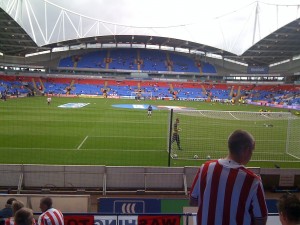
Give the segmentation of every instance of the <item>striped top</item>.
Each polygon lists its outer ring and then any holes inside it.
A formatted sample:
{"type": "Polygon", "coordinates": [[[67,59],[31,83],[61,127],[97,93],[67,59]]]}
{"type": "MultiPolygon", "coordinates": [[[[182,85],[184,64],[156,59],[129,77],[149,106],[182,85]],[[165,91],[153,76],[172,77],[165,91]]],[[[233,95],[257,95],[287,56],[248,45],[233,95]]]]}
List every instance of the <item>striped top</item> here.
{"type": "Polygon", "coordinates": [[[14,217],[10,217],[5,220],[5,225],[14,225],[15,224],[14,221],[14,217]]]}
{"type": "Polygon", "coordinates": [[[38,221],[38,225],[64,225],[64,221],[63,214],[58,210],[54,208],[51,208],[39,216],[38,221]]]}
{"type": "Polygon", "coordinates": [[[223,159],[222,159],[205,162],[199,169],[192,185],[191,193],[191,197],[198,199],[197,225],[252,225],[253,221],[252,218],[262,218],[267,216],[267,211],[262,183],[260,177],[244,167],[244,166],[237,163],[232,160],[223,159]]]}
{"type": "MultiPolygon", "coordinates": [[[[10,217],[5,220],[5,225],[15,225],[14,217],[10,217]]],[[[34,219],[32,224],[35,225],[36,223],[36,222],[34,219]]]]}

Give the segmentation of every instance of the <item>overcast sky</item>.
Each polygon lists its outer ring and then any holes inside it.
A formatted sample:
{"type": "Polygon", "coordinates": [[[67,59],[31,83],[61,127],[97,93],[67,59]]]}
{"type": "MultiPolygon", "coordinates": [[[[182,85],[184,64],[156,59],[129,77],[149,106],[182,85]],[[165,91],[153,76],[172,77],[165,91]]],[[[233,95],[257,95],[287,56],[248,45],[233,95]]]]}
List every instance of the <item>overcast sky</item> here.
{"type": "Polygon", "coordinates": [[[22,10],[18,10],[16,5],[15,9],[8,7],[13,18],[17,18],[19,23],[39,46],[66,40],[105,35],[139,35],[169,37],[203,44],[219,48],[239,55],[261,39],[290,22],[300,17],[300,0],[264,0],[259,2],[250,0],[127,0],[6,0],[0,0],[0,4],[10,6],[17,2],[22,6],[22,10]],[[47,16],[45,20],[45,12],[47,16]]]}
{"type": "Polygon", "coordinates": [[[160,29],[152,29],[145,32],[141,30],[132,30],[121,31],[116,34],[137,34],[170,37],[201,43],[209,45],[232,52],[239,55],[261,39],[282,26],[300,17],[300,0],[269,0],[259,1],[259,5],[257,8],[257,1],[249,0],[210,0],[206,1],[196,0],[112,0],[75,0],[70,4],[70,0],[46,0],[77,13],[82,14],[103,21],[111,23],[131,26],[146,27],[166,27],[177,26],[176,28],[160,29]]]}
{"type": "MultiPolygon", "coordinates": [[[[200,0],[72,0],[48,0],[48,1],[78,13],[105,21],[113,23],[142,26],[162,26],[188,24],[197,21],[204,21],[223,16],[227,14],[231,14],[236,11],[249,7],[249,5],[255,5],[255,0],[210,0],[206,1],[200,0]]],[[[259,2],[268,4],[291,5],[300,5],[300,0],[265,0],[259,2]]]]}

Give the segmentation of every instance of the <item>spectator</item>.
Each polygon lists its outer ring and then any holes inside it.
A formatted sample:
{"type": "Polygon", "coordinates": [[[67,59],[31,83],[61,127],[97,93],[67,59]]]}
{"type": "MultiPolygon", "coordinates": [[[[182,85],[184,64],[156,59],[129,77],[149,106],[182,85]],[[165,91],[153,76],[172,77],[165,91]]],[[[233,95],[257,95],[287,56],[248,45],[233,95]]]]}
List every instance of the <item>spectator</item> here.
{"type": "Polygon", "coordinates": [[[279,217],[282,224],[283,225],[295,225],[300,224],[300,199],[294,194],[286,194],[282,196],[281,197],[277,204],[278,211],[279,213],[279,217]]]}
{"type": "Polygon", "coordinates": [[[35,224],[35,220],[34,219],[32,210],[24,207],[20,209],[15,213],[14,218],[15,224],[20,225],[33,225],[35,224]]]}
{"type": "Polygon", "coordinates": [[[20,209],[24,207],[24,204],[20,201],[14,200],[12,204],[12,206],[13,216],[6,219],[5,221],[5,225],[13,225],[15,224],[14,220],[14,216],[16,212],[20,209]]]}
{"type": "Polygon", "coordinates": [[[198,171],[192,186],[190,198],[190,205],[199,207],[197,214],[197,225],[229,225],[233,224],[240,225],[265,225],[267,218],[267,211],[262,183],[260,177],[244,167],[250,161],[255,145],[255,141],[251,134],[246,131],[240,130],[236,130],[228,137],[228,146],[229,152],[227,157],[223,159],[209,161],[203,164],[198,171]]]}
{"type": "Polygon", "coordinates": [[[42,212],[38,219],[38,225],[64,225],[64,220],[63,215],[60,210],[56,209],[52,207],[52,199],[49,197],[45,197],[40,200],[40,208],[42,212]]]}
{"type": "Polygon", "coordinates": [[[17,200],[14,198],[9,198],[6,203],[5,208],[4,207],[1,211],[0,209],[0,218],[7,218],[12,217],[13,213],[12,209],[12,205],[13,201],[17,200]]]}

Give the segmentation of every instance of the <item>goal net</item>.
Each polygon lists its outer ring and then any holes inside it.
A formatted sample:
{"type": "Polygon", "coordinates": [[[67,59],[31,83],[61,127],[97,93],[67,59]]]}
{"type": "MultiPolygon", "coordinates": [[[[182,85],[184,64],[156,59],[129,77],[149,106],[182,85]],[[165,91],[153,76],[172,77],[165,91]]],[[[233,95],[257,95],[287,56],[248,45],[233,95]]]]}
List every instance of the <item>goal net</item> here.
{"type": "Polygon", "coordinates": [[[173,159],[182,159],[189,160],[202,159],[218,159],[226,156],[228,152],[227,143],[228,136],[236,129],[241,129],[249,131],[254,137],[256,141],[256,147],[251,160],[268,161],[300,161],[300,119],[288,112],[253,112],[231,111],[192,110],[171,110],[171,115],[169,120],[168,151],[173,159]],[[179,124],[177,125],[179,142],[174,135],[174,133],[176,117],[179,119],[179,124]]]}
{"type": "Polygon", "coordinates": [[[131,96],[133,99],[137,99],[139,98],[144,100],[148,99],[152,99],[152,92],[131,92],[131,96]]]}

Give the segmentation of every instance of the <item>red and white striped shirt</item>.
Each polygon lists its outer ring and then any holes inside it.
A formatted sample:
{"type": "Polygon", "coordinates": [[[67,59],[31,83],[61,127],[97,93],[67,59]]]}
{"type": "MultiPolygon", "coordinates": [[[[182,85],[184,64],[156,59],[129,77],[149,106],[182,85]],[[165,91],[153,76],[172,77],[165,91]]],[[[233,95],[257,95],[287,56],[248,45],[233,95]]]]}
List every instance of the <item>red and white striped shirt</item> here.
{"type": "Polygon", "coordinates": [[[15,224],[14,221],[14,217],[10,217],[5,220],[5,225],[14,225],[15,224]]]}
{"type": "Polygon", "coordinates": [[[50,208],[45,212],[40,215],[38,219],[38,225],[64,225],[64,221],[63,214],[58,210],[54,208],[50,208]]]}
{"type": "Polygon", "coordinates": [[[267,208],[266,206],[264,192],[261,180],[256,174],[237,163],[232,160],[224,159],[220,159],[218,160],[208,161],[200,167],[192,185],[191,193],[191,197],[198,199],[197,225],[253,225],[253,218],[262,218],[267,216],[267,208]]]}
{"type": "MultiPolygon", "coordinates": [[[[5,225],[15,225],[14,217],[10,217],[5,220],[5,225]]],[[[33,218],[33,223],[31,224],[36,225],[36,222],[33,218]]]]}

